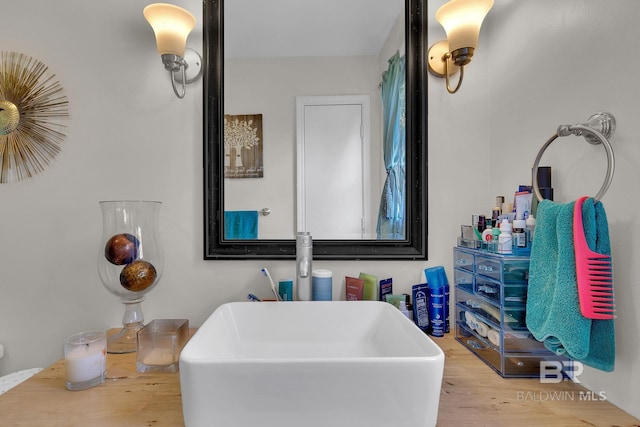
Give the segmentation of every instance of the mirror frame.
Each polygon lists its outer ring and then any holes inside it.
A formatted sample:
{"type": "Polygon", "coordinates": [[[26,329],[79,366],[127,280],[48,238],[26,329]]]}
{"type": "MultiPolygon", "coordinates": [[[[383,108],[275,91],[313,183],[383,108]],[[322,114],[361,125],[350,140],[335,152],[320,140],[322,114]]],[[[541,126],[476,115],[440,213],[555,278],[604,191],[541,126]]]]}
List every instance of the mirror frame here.
{"type": "MultiPolygon", "coordinates": [[[[405,0],[406,64],[407,163],[406,168],[407,185],[406,198],[407,207],[406,240],[314,240],[313,257],[317,260],[418,260],[427,259],[427,87],[426,67],[427,0],[405,0]]],[[[282,240],[225,240],[223,230],[224,185],[223,126],[224,107],[223,96],[224,49],[223,41],[224,31],[224,0],[203,0],[204,19],[203,38],[204,82],[203,86],[204,162],[204,260],[237,259],[271,259],[280,260],[295,259],[296,245],[295,238],[282,240]]]]}

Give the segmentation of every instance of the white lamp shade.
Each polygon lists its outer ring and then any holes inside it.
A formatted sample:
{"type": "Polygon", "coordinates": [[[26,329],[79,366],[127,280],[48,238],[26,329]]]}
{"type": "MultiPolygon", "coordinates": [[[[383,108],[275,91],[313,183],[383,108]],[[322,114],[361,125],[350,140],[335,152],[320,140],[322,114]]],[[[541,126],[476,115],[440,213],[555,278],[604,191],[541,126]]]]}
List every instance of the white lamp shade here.
{"type": "Polygon", "coordinates": [[[494,4],[494,0],[451,0],[438,9],[435,16],[437,21],[444,27],[449,44],[449,51],[452,52],[461,48],[476,48],[478,44],[479,33],[483,21],[485,17],[494,4]]]}
{"type": "Polygon", "coordinates": [[[174,54],[183,57],[185,51],[187,38],[189,34],[195,26],[196,20],[194,16],[186,10],[175,5],[160,3],[147,5],[143,11],[144,16],[153,29],[155,34],[158,53],[161,55],[166,54],[174,54]]]}

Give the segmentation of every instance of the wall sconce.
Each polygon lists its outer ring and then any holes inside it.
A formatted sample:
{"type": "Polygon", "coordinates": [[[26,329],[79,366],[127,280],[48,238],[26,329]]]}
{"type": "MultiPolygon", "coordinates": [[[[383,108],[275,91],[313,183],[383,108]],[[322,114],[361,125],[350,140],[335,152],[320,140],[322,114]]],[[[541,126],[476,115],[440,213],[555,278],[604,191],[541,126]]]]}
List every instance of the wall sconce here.
{"type": "Polygon", "coordinates": [[[439,41],[429,48],[428,55],[428,69],[430,73],[438,77],[446,79],[446,86],[449,93],[456,93],[460,87],[463,79],[464,66],[470,62],[478,43],[480,28],[485,17],[494,4],[494,0],[452,0],[439,8],[436,13],[436,19],[444,28],[447,35],[447,40],[439,41]],[[457,72],[460,69],[460,76],[455,90],[450,88],[449,77],[457,72]]]}
{"type": "Polygon", "coordinates": [[[189,34],[195,26],[196,20],[194,16],[186,10],[174,5],[161,3],[155,3],[145,7],[143,11],[144,16],[153,29],[156,38],[157,50],[161,56],[165,69],[170,73],[173,90],[178,98],[184,98],[186,91],[186,85],[195,81],[202,75],[202,57],[194,50],[186,48],[186,41],[189,34]],[[181,90],[176,89],[176,81],[181,83],[181,90]]]}

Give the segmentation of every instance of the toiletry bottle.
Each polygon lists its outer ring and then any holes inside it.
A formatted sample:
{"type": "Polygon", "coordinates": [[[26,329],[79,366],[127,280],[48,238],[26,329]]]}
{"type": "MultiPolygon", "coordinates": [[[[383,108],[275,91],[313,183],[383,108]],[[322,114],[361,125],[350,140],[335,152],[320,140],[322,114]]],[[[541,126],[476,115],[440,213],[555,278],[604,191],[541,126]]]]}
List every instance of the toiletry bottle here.
{"type": "Polygon", "coordinates": [[[449,304],[450,298],[450,286],[448,283],[448,279],[444,286],[444,291],[445,319],[445,333],[449,333],[450,331],[450,322],[449,318],[450,310],[449,304]]]}
{"type": "Polygon", "coordinates": [[[508,221],[505,217],[500,224],[500,234],[498,240],[498,253],[503,254],[512,254],[513,250],[512,245],[512,224],[508,222],[508,221]]]}
{"type": "Polygon", "coordinates": [[[492,212],[491,222],[494,224],[495,224],[501,214],[501,211],[499,207],[493,207],[492,212]]]}
{"type": "Polygon", "coordinates": [[[480,215],[476,214],[472,214],[472,227],[474,234],[474,240],[482,241],[481,231],[479,229],[479,221],[480,215]]]}
{"type": "Polygon", "coordinates": [[[296,245],[296,296],[299,301],[312,301],[312,295],[312,238],[309,232],[300,232],[297,234],[296,245]]]}
{"type": "Polygon", "coordinates": [[[535,231],[536,222],[535,218],[531,215],[526,219],[526,229],[528,232],[528,236],[529,242],[530,244],[533,240],[535,231]]]}
{"type": "Polygon", "coordinates": [[[479,218],[479,214],[473,214],[472,216],[472,220],[471,224],[473,228],[477,229],[478,228],[479,218]]]}
{"type": "Polygon", "coordinates": [[[493,243],[497,244],[498,242],[500,231],[499,224],[497,220],[493,226],[492,231],[492,239],[493,243]]]}
{"type": "Polygon", "coordinates": [[[293,283],[294,283],[292,278],[285,279],[280,279],[278,283],[278,292],[280,296],[282,301],[293,301],[293,283]]]}
{"type": "Polygon", "coordinates": [[[393,279],[391,278],[386,278],[388,279],[383,279],[379,281],[378,297],[379,300],[384,302],[386,300],[385,296],[393,293],[392,286],[393,288],[393,279]]]}
{"type": "Polygon", "coordinates": [[[428,282],[428,299],[429,323],[430,325],[429,332],[432,336],[439,337],[443,337],[446,329],[445,319],[446,321],[445,290],[445,286],[432,285],[428,282]]]}
{"type": "Polygon", "coordinates": [[[513,230],[512,232],[513,246],[515,249],[517,255],[527,255],[529,252],[529,244],[526,231],[526,221],[520,218],[522,216],[518,216],[513,222],[513,230]]]}
{"type": "Polygon", "coordinates": [[[479,215],[478,218],[478,223],[477,228],[480,233],[483,233],[486,228],[486,219],[485,215],[479,215]]]}
{"type": "Polygon", "coordinates": [[[547,166],[539,166],[537,173],[537,182],[540,193],[544,199],[549,200],[554,200],[554,190],[552,187],[552,174],[551,167],[547,166]]]}
{"type": "Polygon", "coordinates": [[[447,332],[448,306],[449,283],[443,266],[429,267],[424,270],[427,281],[428,291],[429,332],[432,336],[441,337],[447,332]]]}
{"type": "Polygon", "coordinates": [[[399,309],[407,318],[411,319],[411,317],[406,305],[406,301],[400,301],[399,304],[399,309]]]}
{"type": "Polygon", "coordinates": [[[412,285],[413,313],[413,319],[415,324],[424,332],[428,332],[429,323],[428,300],[428,287],[426,283],[412,285]]]}
{"type": "Polygon", "coordinates": [[[317,270],[313,270],[312,275],[312,301],[332,301],[332,271],[324,269],[319,269],[317,270]]]}
{"type": "Polygon", "coordinates": [[[482,239],[484,244],[488,244],[492,239],[493,241],[493,236],[492,231],[493,233],[493,228],[490,222],[487,225],[487,226],[483,232],[482,233],[482,239]]]}
{"type": "Polygon", "coordinates": [[[408,313],[407,317],[411,320],[413,321],[414,317],[413,316],[413,306],[411,302],[411,296],[408,294],[406,294],[406,299],[405,303],[408,313]]]}

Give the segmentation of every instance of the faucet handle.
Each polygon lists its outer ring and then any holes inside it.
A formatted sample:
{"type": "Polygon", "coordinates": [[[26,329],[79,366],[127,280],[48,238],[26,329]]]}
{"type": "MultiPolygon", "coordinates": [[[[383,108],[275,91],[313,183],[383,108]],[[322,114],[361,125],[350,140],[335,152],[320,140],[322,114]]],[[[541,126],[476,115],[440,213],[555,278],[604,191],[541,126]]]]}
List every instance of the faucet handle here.
{"type": "Polygon", "coordinates": [[[309,277],[309,259],[306,255],[300,259],[299,266],[299,277],[304,278],[309,277]]]}

